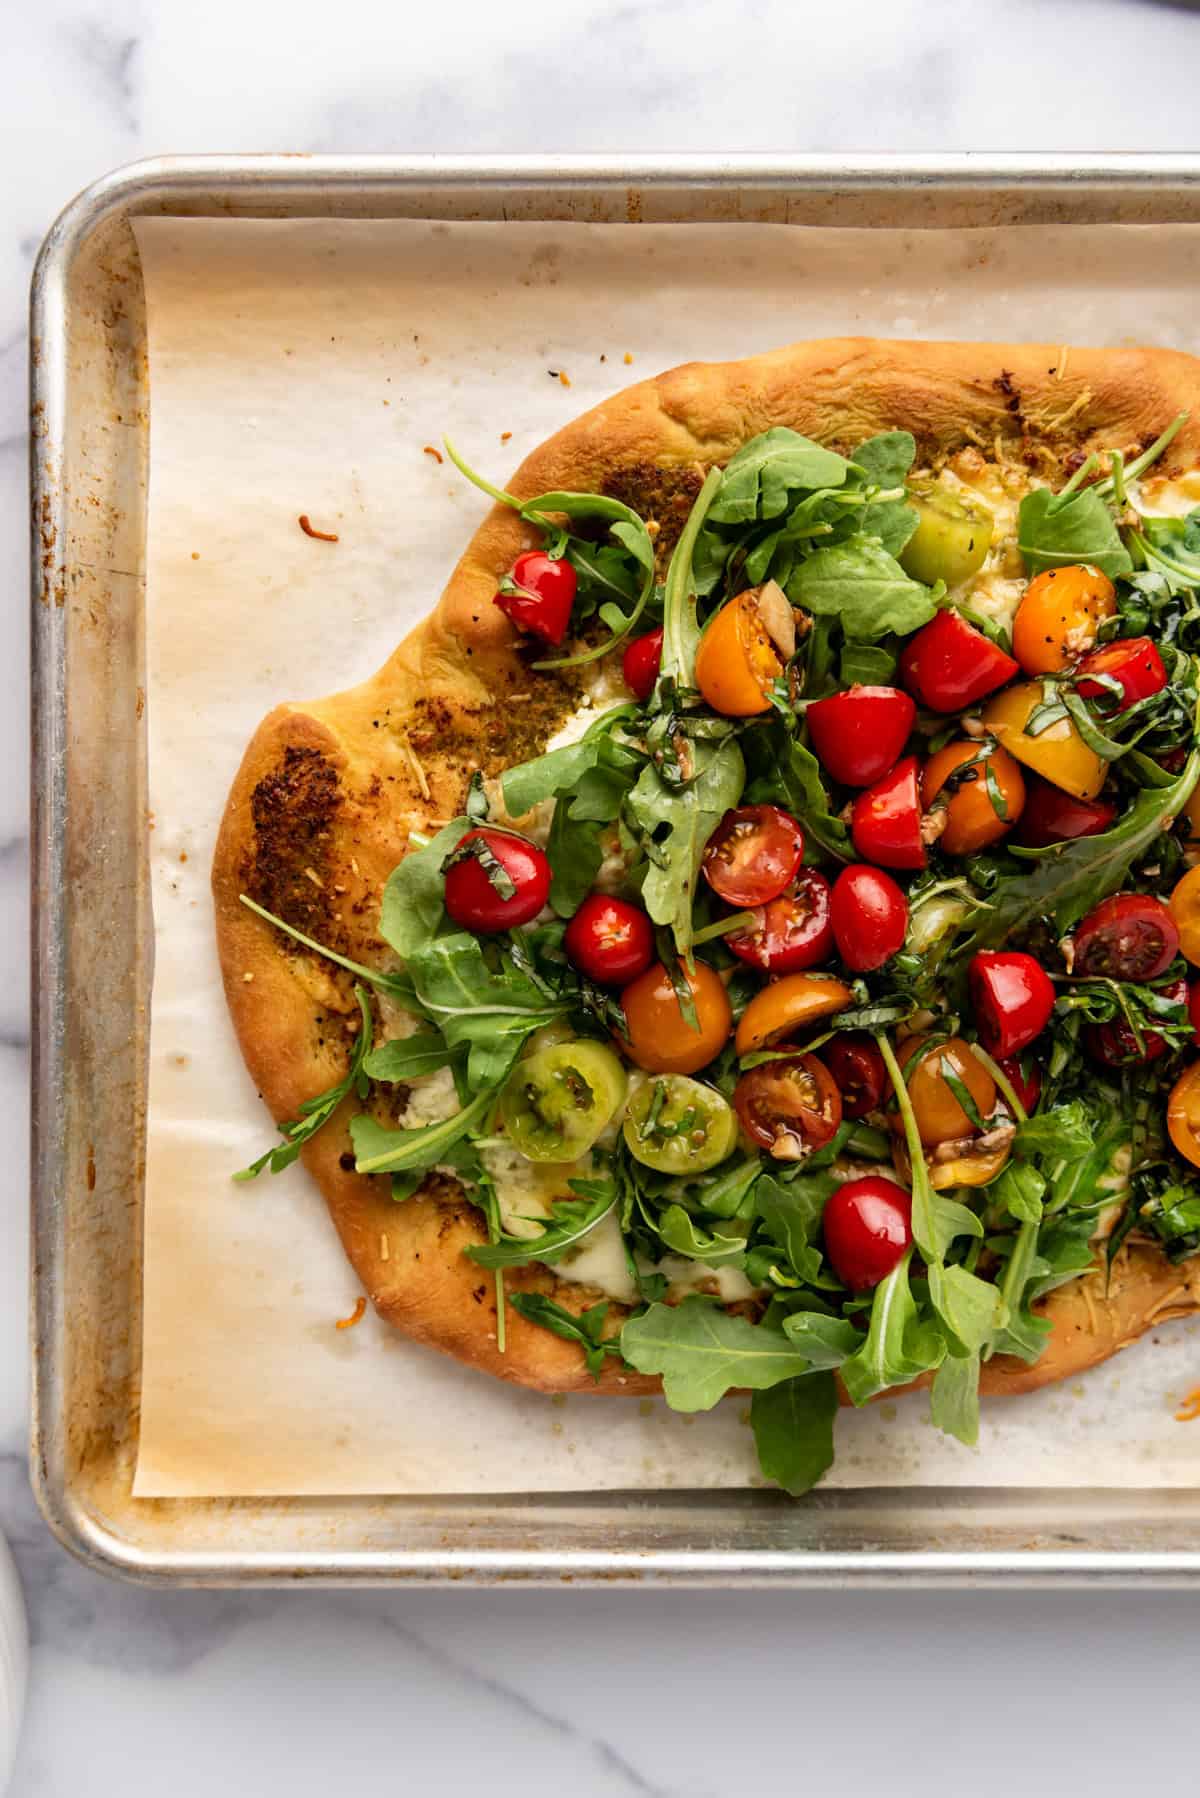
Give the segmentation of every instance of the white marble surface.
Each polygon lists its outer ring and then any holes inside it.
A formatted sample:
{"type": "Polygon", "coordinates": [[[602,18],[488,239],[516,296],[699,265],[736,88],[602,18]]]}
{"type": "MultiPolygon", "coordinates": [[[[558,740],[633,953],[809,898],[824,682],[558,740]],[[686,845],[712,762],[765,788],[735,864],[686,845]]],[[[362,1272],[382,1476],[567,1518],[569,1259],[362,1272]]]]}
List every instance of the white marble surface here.
{"type": "Polygon", "coordinates": [[[10,1169],[0,1202],[0,1522],[14,1545],[29,1604],[35,1652],[29,1710],[12,1789],[18,1798],[242,1791],[302,1798],[368,1782],[389,1791],[569,1789],[574,1794],[724,1794],[784,1776],[787,1786],[884,1785],[903,1794],[964,1788],[984,1798],[1024,1785],[1084,1785],[1092,1794],[1181,1785],[1177,1769],[1192,1764],[1196,1604],[1181,1597],[819,1595],[807,1598],[562,1592],[320,1595],[147,1594],[110,1585],[80,1570],[51,1541],[29,1500],[25,1468],[25,752],[25,293],[36,246],[55,211],[95,174],[137,156],[174,150],[1195,149],[1200,12],[1151,0],[859,1],[852,9],[776,0],[652,0],[604,7],[593,0],[423,7],[401,0],[210,0],[201,8],[174,0],[0,0],[5,44],[0,70],[0,551],[4,644],[0,659],[0,1108],[10,1169]]]}

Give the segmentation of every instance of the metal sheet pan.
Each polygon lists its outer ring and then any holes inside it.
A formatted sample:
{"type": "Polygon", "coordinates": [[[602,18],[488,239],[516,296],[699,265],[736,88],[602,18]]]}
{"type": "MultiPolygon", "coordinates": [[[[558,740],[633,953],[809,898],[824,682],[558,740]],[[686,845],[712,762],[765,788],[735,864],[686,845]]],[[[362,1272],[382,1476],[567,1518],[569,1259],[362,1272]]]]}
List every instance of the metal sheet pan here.
{"type": "Polygon", "coordinates": [[[47,1521],[66,1546],[100,1570],[158,1583],[657,1581],[692,1585],[1197,1583],[1200,1579],[1200,1492],[900,1490],[819,1493],[798,1504],[768,1491],[582,1496],[134,1502],[130,1494],[138,1421],[146,1009],[154,948],[146,885],[146,784],[141,724],[144,519],[148,432],[144,302],[130,219],[136,215],[418,217],[465,219],[936,227],[1200,222],[1200,157],[978,158],[889,159],[568,159],[549,165],[529,158],[186,158],[140,163],[103,179],[73,202],[48,234],[32,291],[33,808],[34,812],[33,1330],[35,1365],[31,1454],[35,1487],[47,1521]]]}

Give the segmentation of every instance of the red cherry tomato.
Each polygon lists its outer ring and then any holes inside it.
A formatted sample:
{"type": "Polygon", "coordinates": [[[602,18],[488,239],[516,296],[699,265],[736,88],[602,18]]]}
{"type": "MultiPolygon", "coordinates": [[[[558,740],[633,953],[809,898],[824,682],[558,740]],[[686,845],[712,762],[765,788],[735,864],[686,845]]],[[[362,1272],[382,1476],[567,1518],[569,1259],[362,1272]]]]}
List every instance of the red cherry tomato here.
{"type": "Polygon", "coordinates": [[[908,694],[889,686],[855,686],[809,705],[806,716],[813,746],[821,762],[835,780],[846,786],[865,787],[880,779],[897,762],[912,730],[916,708],[908,694]]]}
{"type": "Polygon", "coordinates": [[[1103,832],[1111,826],[1116,817],[1116,807],[1103,800],[1081,800],[1037,777],[1025,774],[1026,800],[1015,833],[1015,839],[1024,846],[1038,848],[1103,832]]]}
{"type": "Polygon", "coordinates": [[[768,973],[781,974],[816,966],[830,959],[835,944],[830,916],[830,888],[827,879],[815,869],[801,868],[790,888],[764,906],[755,908],[755,923],[744,930],[727,935],[724,940],[729,949],[743,961],[768,973]]]}
{"type": "Polygon", "coordinates": [[[727,812],[706,846],[702,867],[709,885],[728,903],[741,909],[764,905],[782,893],[798,872],[803,854],[804,839],[800,824],[786,812],[771,804],[743,807],[727,812]]]}
{"type": "Polygon", "coordinates": [[[1166,670],[1157,647],[1148,637],[1116,640],[1086,655],[1080,663],[1077,690],[1082,696],[1114,700],[1116,695],[1092,676],[1103,675],[1118,682],[1121,692],[1114,710],[1121,712],[1143,699],[1161,691],[1167,684],[1166,670]]]}
{"type": "Polygon", "coordinates": [[[826,1253],[837,1277],[854,1291],[866,1291],[878,1285],[898,1265],[911,1244],[911,1193],[884,1176],[868,1176],[843,1183],[829,1198],[823,1211],[822,1226],[826,1253]]]}
{"type": "Polygon", "coordinates": [[[514,591],[496,593],[494,602],[520,631],[536,636],[552,646],[561,644],[567,632],[577,587],[575,568],[564,558],[554,559],[539,550],[520,555],[513,566],[510,578],[514,591]]]}
{"type": "Polygon", "coordinates": [[[622,669],[624,681],[639,702],[644,703],[648,700],[657,682],[661,664],[663,633],[662,628],[657,628],[631,641],[623,652],[622,669]]]}
{"type": "Polygon", "coordinates": [[[1011,679],[1019,672],[1017,662],[953,610],[942,610],[907,643],[899,663],[904,683],[923,705],[938,712],[960,712],[1011,679]]]}
{"type": "Polygon", "coordinates": [[[799,1161],[833,1138],[842,1120],[842,1098],[828,1070],[814,1055],[800,1054],[790,1058],[761,1064],[742,1076],[734,1089],[733,1104],[745,1133],[776,1160],[799,1161]]]}
{"type": "Polygon", "coordinates": [[[834,885],[831,903],[832,928],[839,952],[847,967],[855,972],[865,973],[879,968],[902,947],[908,927],[908,905],[905,895],[893,879],[878,869],[861,864],[853,864],[843,869],[834,885]]]}
{"type": "MultiPolygon", "coordinates": [[[[1153,1030],[1143,1031],[1141,1048],[1133,1032],[1123,1020],[1088,1026],[1083,1034],[1085,1047],[1093,1058],[1110,1067],[1136,1065],[1157,1059],[1166,1052],[1168,1045],[1160,1033],[1153,1030]]],[[[1180,1003],[1188,1002],[1187,982],[1181,979],[1163,990],[1163,995],[1180,1003]]]]}
{"type": "Polygon", "coordinates": [[[885,778],[857,797],[852,808],[851,832],[856,852],[865,860],[888,868],[917,869],[926,866],[926,851],[921,829],[922,820],[918,760],[914,755],[900,761],[885,778]]]}
{"type": "Polygon", "coordinates": [[[479,935],[506,930],[530,922],[547,904],[551,877],[549,862],[540,848],[519,835],[488,827],[467,831],[454,850],[445,874],[445,909],[455,923],[479,935]]]}
{"type": "Polygon", "coordinates": [[[821,1049],[821,1058],[829,1069],[841,1094],[844,1117],[856,1119],[878,1109],[882,1102],[887,1082],[886,1068],[880,1051],[871,1036],[853,1032],[837,1035],[821,1049]]]}
{"type": "Polygon", "coordinates": [[[1151,895],[1123,894],[1101,901],[1075,929],[1072,971],[1075,975],[1105,976],[1121,980],[1148,981],[1165,971],[1179,951],[1179,930],[1166,904],[1151,895]]]}
{"type": "Polygon", "coordinates": [[[1200,981],[1196,981],[1189,986],[1187,999],[1189,1017],[1193,1027],[1196,1044],[1200,1047],[1200,981]]]}
{"type": "Polygon", "coordinates": [[[1041,1095],[1042,1085],[1042,1073],[1036,1063],[1030,1063],[1027,1073],[1017,1057],[1006,1057],[999,1060],[999,1065],[1013,1089],[1017,1098],[1027,1115],[1031,1115],[1035,1111],[1041,1095]]]}
{"type": "Polygon", "coordinates": [[[1030,1044],[1043,1030],[1050,1017],[1056,998],[1053,982],[1033,956],[1023,952],[979,951],[972,959],[969,971],[970,996],[980,1039],[987,1052],[998,1057],[1014,1056],[1030,1044]]]}
{"type": "Polygon", "coordinates": [[[567,926],[563,941],[568,958],[587,978],[601,985],[624,986],[646,970],[654,958],[654,934],[649,918],[640,908],[622,899],[594,892],[585,898],[567,926]]]}

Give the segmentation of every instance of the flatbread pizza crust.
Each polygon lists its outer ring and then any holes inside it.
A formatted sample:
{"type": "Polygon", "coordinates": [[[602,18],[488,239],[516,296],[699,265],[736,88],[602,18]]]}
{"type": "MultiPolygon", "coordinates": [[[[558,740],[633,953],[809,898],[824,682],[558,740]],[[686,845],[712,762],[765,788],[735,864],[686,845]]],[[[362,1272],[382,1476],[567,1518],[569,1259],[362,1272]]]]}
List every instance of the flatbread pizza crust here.
{"type": "MultiPolygon", "coordinates": [[[[217,842],[213,873],[218,947],[228,1002],[246,1063],[274,1120],[293,1119],[301,1102],[340,1079],[359,1020],[351,981],[240,904],[242,892],[318,941],[372,967],[395,966],[377,931],[382,887],[415,831],[429,833],[460,812],[471,772],[494,774],[537,753],[579,704],[578,676],[534,672],[492,596],[517,555],[541,541],[510,509],[496,505],[474,535],[438,602],[369,681],[328,698],[276,707],[255,732],[234,782],[217,842]]],[[[844,453],[878,430],[909,429],[917,439],[917,466],[934,465],[967,446],[1046,481],[1060,478],[1067,459],[1100,447],[1145,448],[1182,409],[1192,415],[1156,471],[1170,478],[1200,466],[1200,360],[1159,349],[1090,350],[1057,346],[916,343],[847,338],[803,343],[736,363],[684,365],[613,396],[561,430],[523,462],[508,486],[521,499],[558,488],[613,493],[659,524],[659,545],[673,543],[706,471],[765,429],[783,424],[844,453]]],[[[505,1353],[498,1352],[494,1280],[462,1251],[487,1239],[480,1215],[453,1180],[434,1174],[415,1198],[396,1206],[388,1177],[355,1174],[348,1130],[354,1099],[302,1151],[352,1264],[378,1314],[411,1337],[505,1380],[547,1391],[656,1392],[660,1382],[607,1363],[597,1386],[576,1348],[508,1310],[505,1353]]],[[[998,1357],[983,1368],[984,1393],[1018,1393],[1079,1374],[1162,1321],[1200,1308],[1200,1261],[1173,1267],[1153,1248],[1135,1242],[1122,1248],[1109,1281],[1092,1274],[1052,1293],[1043,1308],[1053,1327],[1049,1347],[1035,1366],[998,1357]]],[[[544,1291],[576,1313],[597,1299],[596,1291],[535,1268],[508,1272],[508,1289],[544,1291]]],[[[406,1094],[373,1101],[382,1122],[395,1123],[406,1094]]],[[[613,1303],[607,1327],[615,1333],[626,1312],[613,1303]]]]}

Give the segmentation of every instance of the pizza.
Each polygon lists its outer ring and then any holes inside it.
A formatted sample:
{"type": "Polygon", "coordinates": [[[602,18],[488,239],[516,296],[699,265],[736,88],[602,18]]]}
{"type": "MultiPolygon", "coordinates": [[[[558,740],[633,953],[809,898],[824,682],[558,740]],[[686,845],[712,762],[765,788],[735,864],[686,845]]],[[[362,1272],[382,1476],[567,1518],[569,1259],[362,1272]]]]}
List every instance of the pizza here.
{"type": "Polygon", "coordinates": [[[746,1390],[763,1472],[798,1493],[829,1466],[837,1406],[927,1384],[935,1423],[967,1443],[977,1439],[980,1394],[1015,1394],[1080,1374],[1161,1322],[1200,1309],[1200,992],[1188,972],[1200,964],[1200,362],[1173,351],[840,340],[801,344],[739,362],[681,367],[615,395],[550,438],[501,489],[450,457],[494,502],[432,611],[365,685],[273,710],[250,741],[226,806],[213,871],[218,946],[232,1021],[280,1140],[243,1177],[303,1158],[371,1304],[391,1326],[478,1369],[541,1391],[657,1392],[685,1411],[746,1390]]]}

